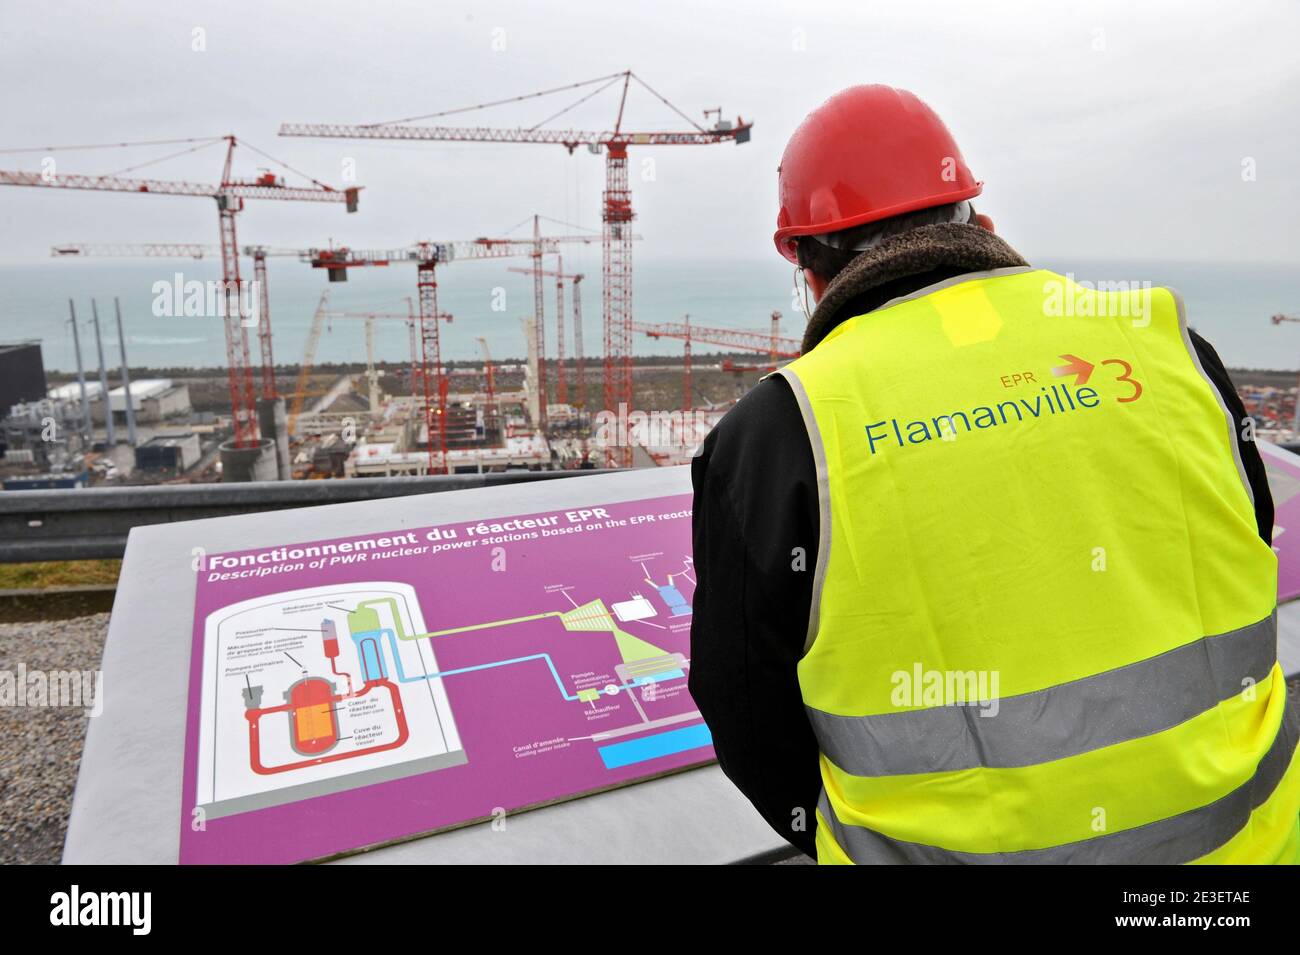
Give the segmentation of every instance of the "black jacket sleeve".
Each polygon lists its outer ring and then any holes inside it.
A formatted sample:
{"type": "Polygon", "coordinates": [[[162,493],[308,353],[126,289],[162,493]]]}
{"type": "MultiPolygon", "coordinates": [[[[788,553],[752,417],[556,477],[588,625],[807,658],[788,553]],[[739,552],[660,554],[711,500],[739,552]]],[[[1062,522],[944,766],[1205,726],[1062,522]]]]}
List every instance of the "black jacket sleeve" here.
{"type": "Polygon", "coordinates": [[[1189,335],[1201,364],[1212,383],[1219,392],[1233,419],[1237,444],[1254,500],[1258,532],[1265,542],[1271,545],[1274,520],[1274,506],[1267,480],[1267,473],[1251,429],[1245,428],[1246,408],[1214,347],[1193,330],[1189,329],[1189,335]]]}
{"type": "Polygon", "coordinates": [[[815,808],[821,786],[818,747],[803,706],[796,671],[806,641],[819,527],[816,481],[812,453],[797,403],[784,378],[774,377],[759,383],[724,417],[706,439],[692,466],[694,493],[693,542],[697,585],[692,622],[689,688],[711,731],[721,768],[773,828],[800,850],[814,856],[815,808]]]}

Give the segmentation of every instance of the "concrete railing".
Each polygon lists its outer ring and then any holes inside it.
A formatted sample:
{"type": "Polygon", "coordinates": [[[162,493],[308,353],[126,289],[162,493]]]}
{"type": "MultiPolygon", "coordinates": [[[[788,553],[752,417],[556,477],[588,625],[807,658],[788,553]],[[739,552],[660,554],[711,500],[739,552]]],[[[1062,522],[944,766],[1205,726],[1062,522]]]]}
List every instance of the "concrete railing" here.
{"type": "Polygon", "coordinates": [[[598,470],[573,471],[514,471],[497,473],[333,480],[96,488],[69,490],[11,491],[0,493],[0,563],[122,557],[131,527],[284,509],[564,478],[609,472],[598,470]]]}

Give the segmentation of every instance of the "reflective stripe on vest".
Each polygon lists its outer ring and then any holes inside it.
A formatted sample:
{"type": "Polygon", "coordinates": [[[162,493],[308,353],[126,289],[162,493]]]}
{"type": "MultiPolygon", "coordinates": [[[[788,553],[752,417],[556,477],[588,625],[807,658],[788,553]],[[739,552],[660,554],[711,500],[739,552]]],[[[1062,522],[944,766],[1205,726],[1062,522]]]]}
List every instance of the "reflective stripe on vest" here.
{"type": "Polygon", "coordinates": [[[1215,802],[1149,824],[1072,843],[1040,849],[1001,853],[973,853],[947,850],[928,845],[899,841],[865,827],[847,826],[838,819],[824,790],[820,795],[818,817],[828,825],[837,843],[859,864],[1181,864],[1209,854],[1245,827],[1252,814],[1268,801],[1289,769],[1293,770],[1297,736],[1295,720],[1285,720],[1253,776],[1236,789],[1215,802]]]}
{"type": "Polygon", "coordinates": [[[817,465],[821,528],[806,653],[799,667],[800,686],[823,756],[820,846],[831,861],[1022,861],[1187,862],[1212,854],[1216,861],[1281,858],[1300,848],[1300,772],[1295,770],[1296,722],[1276,660],[1276,557],[1260,539],[1230,414],[1195,357],[1176,296],[1163,288],[1097,292],[1042,270],[1012,269],[958,277],[841,324],[820,345],[782,370],[800,403],[817,465]]]}
{"type": "Polygon", "coordinates": [[[842,716],[806,708],[823,752],[836,766],[854,775],[879,776],[965,769],[979,766],[1014,767],[1050,761],[1154,733],[1176,726],[1268,677],[1276,662],[1276,613],[1264,620],[1232,632],[1181,646],[1155,657],[1072,682],[996,701],[996,712],[972,699],[969,706],[942,706],[865,716],[842,716]],[[1128,707],[1125,702],[1147,695],[1142,707],[1128,707]]]}

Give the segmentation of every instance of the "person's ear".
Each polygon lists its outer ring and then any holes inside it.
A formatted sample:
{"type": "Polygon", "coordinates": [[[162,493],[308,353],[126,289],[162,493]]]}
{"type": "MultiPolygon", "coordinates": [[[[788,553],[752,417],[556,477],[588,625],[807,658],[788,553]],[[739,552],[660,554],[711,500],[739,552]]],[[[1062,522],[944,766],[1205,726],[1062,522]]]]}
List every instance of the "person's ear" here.
{"type": "Polygon", "coordinates": [[[822,298],[825,292],[828,283],[822,279],[811,269],[805,268],[803,271],[806,282],[815,302],[819,302],[822,298]]]}
{"type": "Polygon", "coordinates": [[[995,232],[993,220],[989,216],[979,213],[977,213],[975,217],[976,224],[990,232],[995,232]]]}

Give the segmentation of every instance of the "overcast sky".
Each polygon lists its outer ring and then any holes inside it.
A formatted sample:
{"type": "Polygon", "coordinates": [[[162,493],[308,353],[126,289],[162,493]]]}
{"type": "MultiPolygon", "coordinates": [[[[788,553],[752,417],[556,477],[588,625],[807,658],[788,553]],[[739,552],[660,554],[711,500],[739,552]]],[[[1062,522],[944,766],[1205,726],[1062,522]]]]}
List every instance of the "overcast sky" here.
{"type": "MultiPolygon", "coordinates": [[[[776,169],[785,140],[804,114],[840,87],[876,81],[911,88],[944,115],[986,192],[977,204],[1027,257],[1281,261],[1300,255],[1300,55],[1300,5],[1290,2],[1237,3],[845,2],[368,2],[25,2],[3,0],[0,11],[0,148],[209,136],[230,132],[322,180],[337,183],[349,158],[364,189],[361,212],[349,218],[339,206],[254,202],[240,219],[241,241],[296,246],[334,240],[366,248],[504,232],[534,212],[595,228],[603,176],[601,157],[544,145],[435,144],[279,138],[281,121],[376,122],[493,100],[631,68],[694,119],[711,106],[756,122],[750,144],[636,149],[631,165],[642,257],[772,256],[776,169]]],[[[0,187],[0,262],[43,260],[56,242],[216,241],[215,216],[203,200],[0,187]]],[[[112,173],[184,147],[56,153],[59,172],[112,173]]],[[[574,93],[437,121],[452,124],[533,125],[582,95],[574,93]]],[[[217,182],[222,156],[213,148],[141,169],[135,175],[217,182]]],[[[626,114],[631,128],[681,128],[685,123],[647,94],[633,95],[626,114]]],[[[611,126],[616,100],[610,90],[567,114],[557,124],[595,130],[611,126]]],[[[0,155],[0,168],[39,169],[43,152],[0,155]]],[[[237,171],[250,175],[267,160],[242,150],[237,171]]]]}

